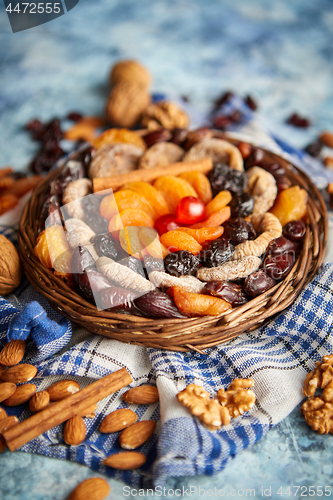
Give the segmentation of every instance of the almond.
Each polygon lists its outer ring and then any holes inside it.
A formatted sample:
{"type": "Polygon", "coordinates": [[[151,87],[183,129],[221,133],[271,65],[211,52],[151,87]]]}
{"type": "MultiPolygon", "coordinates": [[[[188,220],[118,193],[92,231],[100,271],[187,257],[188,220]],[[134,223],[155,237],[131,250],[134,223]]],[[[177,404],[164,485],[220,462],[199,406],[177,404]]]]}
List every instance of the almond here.
{"type": "Polygon", "coordinates": [[[16,390],[10,397],[3,401],[3,404],[7,406],[17,406],[26,402],[35,394],[36,390],[37,389],[35,384],[23,384],[25,385],[18,386],[16,390]]]}
{"type": "Polygon", "coordinates": [[[71,445],[78,445],[83,442],[86,436],[86,429],[85,424],[82,417],[75,415],[65,422],[63,433],[63,438],[66,444],[71,445]]]}
{"type": "Polygon", "coordinates": [[[333,169],[333,156],[327,156],[323,161],[324,165],[328,168],[333,169]]]}
{"type": "Polygon", "coordinates": [[[9,416],[1,420],[0,421],[0,434],[1,434],[5,431],[11,428],[18,423],[19,423],[19,419],[15,416],[9,416]]]}
{"type": "Polygon", "coordinates": [[[8,367],[16,365],[23,359],[25,351],[25,341],[19,340],[12,340],[6,344],[0,353],[0,364],[8,367]]]}
{"type": "Polygon", "coordinates": [[[64,399],[80,390],[80,386],[78,382],[71,380],[62,380],[55,383],[50,386],[46,390],[49,394],[51,401],[58,401],[64,399]]]}
{"type": "Polygon", "coordinates": [[[7,414],[5,410],[1,407],[0,408],[0,420],[1,420],[7,417],[7,414]]]}
{"type": "Polygon", "coordinates": [[[105,433],[111,433],[119,431],[124,429],[137,421],[137,415],[132,410],[128,409],[119,409],[113,412],[112,412],[105,417],[102,421],[99,428],[100,432],[105,433]]]}
{"type": "Polygon", "coordinates": [[[15,392],[17,387],[16,384],[9,382],[3,382],[5,383],[0,383],[0,402],[4,401],[5,400],[9,397],[15,392]]]}
{"type": "Polygon", "coordinates": [[[1,380],[6,382],[21,383],[29,382],[30,380],[34,378],[37,373],[37,368],[30,364],[21,364],[12,367],[0,373],[1,380]]]}
{"type": "Polygon", "coordinates": [[[45,391],[40,391],[34,394],[30,400],[29,405],[29,407],[30,411],[34,413],[40,411],[46,407],[49,403],[50,401],[50,397],[48,392],[44,390],[45,391]]]}
{"type": "Polygon", "coordinates": [[[320,135],[319,140],[325,145],[330,148],[333,148],[333,132],[327,131],[323,131],[320,135]]]}
{"type": "Polygon", "coordinates": [[[116,469],[125,470],[135,469],[142,466],[146,461],[146,456],[139,452],[133,451],[128,452],[122,452],[112,455],[108,457],[102,462],[103,464],[116,469]]]}
{"type": "Polygon", "coordinates": [[[67,500],[103,500],[107,497],[110,492],[110,487],[106,480],[102,478],[89,478],[78,485],[72,492],[69,496],[67,500]]]}
{"type": "Polygon", "coordinates": [[[156,423],[152,421],[141,421],[131,425],[122,431],[119,437],[119,442],[121,447],[125,449],[131,450],[137,448],[148,440],[154,432],[156,427],[156,423]]]}
{"type": "Polygon", "coordinates": [[[125,392],[122,396],[123,401],[128,403],[143,404],[150,404],[159,401],[159,395],[157,387],[149,385],[145,385],[133,388],[132,388],[125,392]]]}

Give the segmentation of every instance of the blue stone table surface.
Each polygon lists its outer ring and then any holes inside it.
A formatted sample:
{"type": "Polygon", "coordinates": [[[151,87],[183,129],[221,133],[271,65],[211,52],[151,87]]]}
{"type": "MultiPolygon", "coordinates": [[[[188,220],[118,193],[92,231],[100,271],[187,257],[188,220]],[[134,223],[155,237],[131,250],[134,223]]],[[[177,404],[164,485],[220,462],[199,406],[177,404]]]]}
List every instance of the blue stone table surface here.
{"type": "MultiPolygon", "coordinates": [[[[54,116],[64,117],[70,110],[77,110],[89,115],[103,113],[105,103],[110,66],[119,58],[137,58],[154,74],[153,90],[171,95],[186,95],[198,110],[205,112],[222,91],[232,89],[242,95],[251,94],[259,101],[262,120],[282,138],[296,146],[303,147],[316,138],[320,130],[333,128],[333,0],[208,0],[174,0],[153,2],[148,0],[81,0],[77,6],[65,15],[39,27],[12,34],[3,1],[0,6],[0,165],[9,164],[20,170],[24,170],[37,147],[22,127],[33,116],[46,120],[54,116]],[[313,124],[308,130],[295,129],[285,124],[285,118],[295,111],[310,117],[313,124]]],[[[333,497],[332,435],[318,435],[306,425],[298,407],[254,446],[238,455],[226,469],[215,476],[170,479],[160,497],[181,496],[197,499],[209,496],[278,498],[333,497]]],[[[0,455],[0,500],[63,500],[80,481],[97,474],[80,465],[19,452],[0,455]]],[[[120,482],[109,480],[112,491],[109,498],[122,498],[139,495],[140,491],[131,491],[120,482]]]]}

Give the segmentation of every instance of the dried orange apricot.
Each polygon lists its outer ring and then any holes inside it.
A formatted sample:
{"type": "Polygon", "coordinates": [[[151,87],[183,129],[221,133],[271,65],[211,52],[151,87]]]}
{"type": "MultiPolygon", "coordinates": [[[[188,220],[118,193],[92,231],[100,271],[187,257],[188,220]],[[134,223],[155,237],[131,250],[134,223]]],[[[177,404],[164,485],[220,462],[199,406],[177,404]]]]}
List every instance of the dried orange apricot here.
{"type": "Polygon", "coordinates": [[[164,197],[168,204],[170,211],[170,213],[175,214],[178,203],[182,198],[189,196],[193,196],[199,198],[196,192],[189,182],[179,177],[171,176],[160,176],[154,183],[154,187],[163,194],[164,197]]]}
{"type": "Polygon", "coordinates": [[[217,316],[232,308],[231,304],[220,298],[202,294],[198,294],[186,291],[178,286],[173,287],[171,292],[175,303],[180,312],[189,317],[210,315],[213,316],[217,316]]]}
{"type": "Polygon", "coordinates": [[[126,189],[131,190],[143,196],[146,200],[155,210],[158,217],[169,213],[170,211],[167,202],[164,197],[162,193],[156,189],[150,184],[146,182],[139,181],[135,182],[131,182],[124,185],[121,189],[126,189]]]}
{"type": "Polygon", "coordinates": [[[105,131],[98,136],[93,142],[93,146],[97,149],[101,148],[103,146],[116,143],[127,143],[132,144],[146,150],[146,144],[144,140],[134,131],[124,128],[122,129],[112,128],[105,131]]]}
{"type": "Polygon", "coordinates": [[[141,226],[154,227],[154,220],[145,211],[137,209],[126,209],[121,212],[113,217],[112,218],[109,223],[108,230],[112,233],[120,230],[125,226],[141,226]]]}
{"type": "Polygon", "coordinates": [[[119,234],[119,241],[122,248],[130,255],[140,258],[144,249],[144,247],[140,240],[139,235],[140,228],[136,226],[125,226],[124,228],[120,229],[119,234]]]}
{"type": "Polygon", "coordinates": [[[201,222],[194,224],[189,227],[192,229],[197,229],[211,227],[217,227],[221,226],[221,224],[230,218],[231,212],[230,208],[231,207],[227,206],[214,213],[211,215],[205,220],[201,222]]]}
{"type": "Polygon", "coordinates": [[[293,220],[301,219],[306,216],[307,210],[307,200],[308,196],[306,191],[298,186],[293,186],[280,192],[277,197],[273,206],[269,211],[275,215],[279,220],[283,226],[289,222],[293,220]]]}
{"type": "Polygon", "coordinates": [[[199,198],[207,205],[212,199],[212,192],[211,185],[207,177],[202,172],[192,171],[194,172],[183,173],[179,177],[185,180],[190,183],[197,193],[199,198]]]}
{"type": "Polygon", "coordinates": [[[104,197],[100,205],[100,212],[102,216],[109,220],[114,216],[119,213],[125,210],[130,209],[134,209],[143,210],[148,213],[150,217],[155,218],[155,211],[142,195],[130,190],[121,190],[104,197]]]}
{"type": "Polygon", "coordinates": [[[49,227],[42,231],[38,237],[33,251],[45,268],[52,269],[52,268],[61,273],[70,273],[71,271],[70,263],[71,257],[71,251],[67,242],[66,236],[62,226],[58,225],[54,225],[49,227]]]}
{"type": "Polygon", "coordinates": [[[139,235],[140,240],[146,250],[147,250],[148,254],[156,258],[162,259],[169,254],[168,250],[160,241],[159,235],[155,229],[148,227],[143,227],[145,228],[140,228],[139,235]]]}
{"type": "Polygon", "coordinates": [[[232,198],[230,191],[220,191],[207,205],[205,211],[205,217],[208,218],[209,216],[223,208],[229,204],[232,198]]]}
{"type": "Polygon", "coordinates": [[[212,240],[219,238],[223,233],[225,228],[221,227],[207,227],[199,229],[193,229],[185,227],[180,227],[176,230],[178,231],[185,232],[185,233],[190,235],[191,236],[200,244],[204,243],[205,241],[212,240]]]}
{"type": "Polygon", "coordinates": [[[173,230],[163,234],[160,238],[161,243],[170,251],[188,250],[190,252],[195,255],[199,253],[202,247],[192,236],[183,232],[177,230],[173,230]]]}

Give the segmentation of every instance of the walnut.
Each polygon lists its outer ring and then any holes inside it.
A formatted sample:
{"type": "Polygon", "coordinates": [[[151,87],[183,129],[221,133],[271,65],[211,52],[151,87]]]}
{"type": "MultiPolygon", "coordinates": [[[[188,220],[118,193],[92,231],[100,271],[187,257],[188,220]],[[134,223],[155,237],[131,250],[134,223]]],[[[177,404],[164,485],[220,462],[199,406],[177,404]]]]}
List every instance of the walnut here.
{"type": "Polygon", "coordinates": [[[254,383],[252,379],[235,379],[229,386],[226,391],[222,388],[218,391],[217,396],[219,401],[222,406],[227,408],[231,416],[235,418],[250,410],[254,406],[256,398],[254,392],[248,389],[253,387],[254,383]]]}
{"type": "Polygon", "coordinates": [[[225,263],[220,266],[209,268],[201,267],[197,272],[197,278],[203,281],[233,281],[239,279],[245,278],[254,272],[258,270],[262,262],[260,258],[255,256],[247,256],[234,261],[229,261],[225,263]]]}
{"type": "Polygon", "coordinates": [[[126,81],[140,86],[146,89],[151,85],[152,78],[151,75],[144,66],[134,60],[121,60],[116,63],[113,67],[110,76],[110,81],[111,85],[115,85],[121,82],[126,81]]]}
{"type": "Polygon", "coordinates": [[[150,104],[145,110],[142,115],[141,122],[142,126],[147,128],[150,130],[154,130],[163,127],[172,131],[175,128],[185,128],[189,125],[189,120],[188,116],[176,103],[168,101],[161,101],[159,102],[150,104]]]}
{"type": "Polygon", "coordinates": [[[107,116],[111,124],[115,126],[129,128],[133,127],[139,120],[142,114],[146,109],[149,104],[151,99],[147,90],[139,85],[131,83],[127,81],[122,81],[116,84],[112,89],[108,99],[106,113],[107,111],[107,116]]]}
{"type": "Polygon", "coordinates": [[[211,399],[210,394],[201,387],[195,384],[190,384],[182,391],[178,393],[176,397],[181,404],[190,410],[191,414],[198,417],[199,419],[208,429],[213,430],[219,429],[222,425],[226,425],[230,423],[230,414],[225,408],[221,407],[216,399],[211,399]]]}
{"type": "Polygon", "coordinates": [[[189,162],[207,157],[211,158],[214,163],[223,163],[228,165],[238,171],[244,171],[243,158],[238,148],[227,141],[216,138],[205,138],[195,143],[184,156],[184,161],[189,162]]]}
{"type": "Polygon", "coordinates": [[[324,434],[333,433],[333,404],[325,401],[320,395],[316,397],[309,397],[301,407],[301,411],[304,416],[307,423],[312,429],[320,434],[324,434]]]}
{"type": "Polygon", "coordinates": [[[302,391],[305,396],[309,397],[314,396],[315,392],[317,388],[325,389],[333,380],[333,355],[327,355],[323,357],[321,362],[316,362],[316,368],[306,376],[306,377],[302,391]]]}
{"type": "Polygon", "coordinates": [[[1,248],[0,259],[0,295],[6,295],[10,293],[19,286],[21,279],[21,268],[19,256],[17,251],[12,243],[4,236],[0,234],[0,244],[1,248]]]}
{"type": "Polygon", "coordinates": [[[175,144],[167,142],[160,142],[155,144],[146,150],[142,156],[139,161],[139,169],[150,169],[150,168],[166,166],[172,163],[181,161],[184,154],[184,150],[179,146],[175,144]]]}
{"type": "Polygon", "coordinates": [[[277,195],[277,185],[275,179],[272,174],[271,174],[262,168],[256,166],[249,169],[246,173],[249,179],[248,187],[247,192],[254,197],[254,204],[253,215],[263,214],[269,210],[273,205],[277,195]]]}
{"type": "Polygon", "coordinates": [[[84,207],[82,203],[82,198],[92,193],[92,181],[86,178],[82,178],[71,182],[67,185],[64,191],[62,200],[67,212],[69,216],[73,218],[84,219],[85,213],[84,207]]]}
{"type": "Polygon", "coordinates": [[[103,146],[97,151],[93,158],[89,168],[89,176],[91,179],[111,176],[129,172],[136,169],[138,161],[144,150],[131,144],[121,143],[117,143],[103,146]]]}

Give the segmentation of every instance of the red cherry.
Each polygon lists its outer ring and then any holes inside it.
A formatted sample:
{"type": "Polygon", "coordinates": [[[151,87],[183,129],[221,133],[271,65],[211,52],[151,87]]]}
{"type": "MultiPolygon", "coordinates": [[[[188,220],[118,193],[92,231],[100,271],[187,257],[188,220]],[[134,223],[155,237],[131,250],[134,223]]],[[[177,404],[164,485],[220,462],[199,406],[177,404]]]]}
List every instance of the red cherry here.
{"type": "Polygon", "coordinates": [[[176,209],[177,221],[186,224],[190,224],[199,222],[204,219],[205,209],[205,204],[198,198],[192,196],[188,196],[181,199],[178,204],[176,209]]]}
{"type": "Polygon", "coordinates": [[[179,223],[178,223],[176,219],[176,216],[171,214],[167,214],[158,218],[155,222],[155,228],[159,234],[160,236],[166,232],[174,230],[183,225],[179,223]]]}

